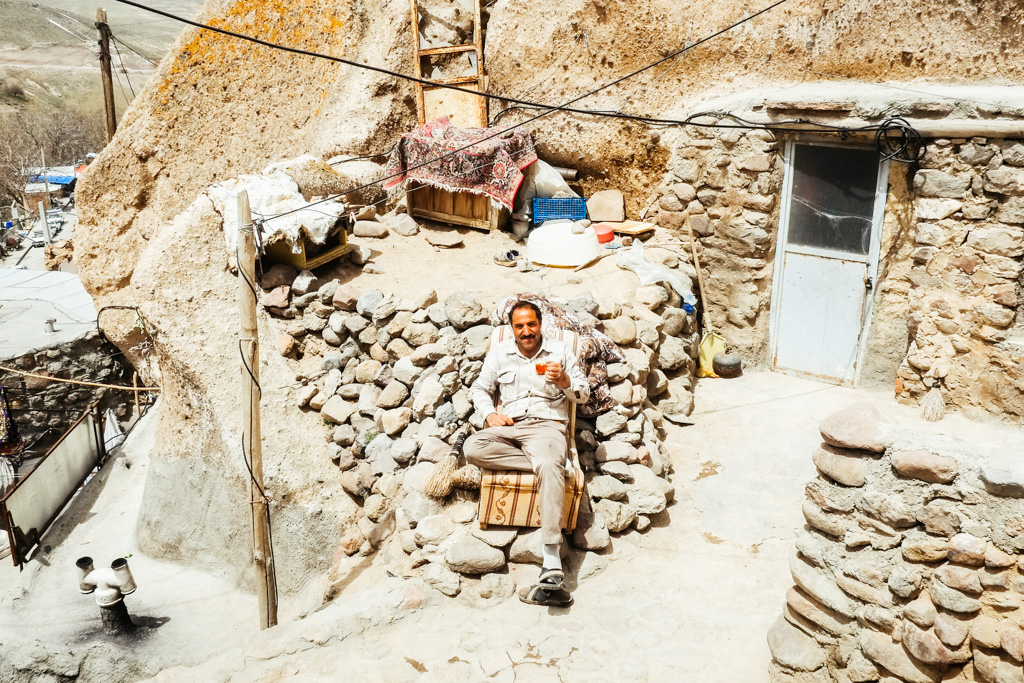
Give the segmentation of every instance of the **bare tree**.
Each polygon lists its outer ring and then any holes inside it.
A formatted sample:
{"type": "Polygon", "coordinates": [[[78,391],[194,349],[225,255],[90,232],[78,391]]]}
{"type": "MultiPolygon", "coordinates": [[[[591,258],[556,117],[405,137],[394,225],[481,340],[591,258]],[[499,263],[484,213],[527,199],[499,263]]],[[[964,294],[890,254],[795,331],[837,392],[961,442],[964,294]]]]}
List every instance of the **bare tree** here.
{"type": "Polygon", "coordinates": [[[102,118],[97,113],[65,108],[33,106],[29,105],[10,114],[0,116],[0,203],[9,204],[11,200],[19,200],[30,175],[30,169],[40,166],[40,150],[45,150],[48,165],[74,165],[90,151],[98,151],[106,144],[102,118]]]}

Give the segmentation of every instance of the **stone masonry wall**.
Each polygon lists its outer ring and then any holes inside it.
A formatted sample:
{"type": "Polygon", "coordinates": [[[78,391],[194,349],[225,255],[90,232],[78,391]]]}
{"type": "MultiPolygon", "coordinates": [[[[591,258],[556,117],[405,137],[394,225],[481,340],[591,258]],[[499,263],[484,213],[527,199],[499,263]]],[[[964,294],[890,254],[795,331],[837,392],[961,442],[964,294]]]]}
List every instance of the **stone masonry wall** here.
{"type": "MultiPolygon", "coordinates": [[[[130,392],[113,392],[105,389],[21,376],[15,373],[0,371],[0,384],[8,388],[13,417],[26,444],[30,444],[40,437],[32,452],[42,454],[54,443],[89,406],[99,400],[102,411],[112,407],[119,419],[130,417],[134,400],[130,392]]],[[[5,365],[32,373],[67,379],[123,386],[131,386],[132,369],[121,352],[97,331],[93,331],[74,341],[5,361],[5,365]]]]}
{"type": "Polygon", "coordinates": [[[808,526],[798,535],[790,569],[795,585],[786,594],[783,614],[771,628],[767,638],[773,656],[772,683],[964,682],[1007,683],[1024,681],[1024,471],[1019,458],[984,446],[906,433],[869,405],[858,403],[824,420],[820,429],[824,442],[812,456],[821,476],[807,485],[803,511],[808,526]]]}
{"type": "MultiPolygon", "coordinates": [[[[360,292],[336,280],[320,281],[311,273],[276,265],[263,277],[263,305],[280,324],[279,353],[296,361],[297,409],[317,411],[330,428],[325,455],[337,465],[342,488],[361,506],[352,524],[343,532],[331,568],[314,588],[314,601],[331,599],[365,556],[384,551],[393,574],[418,574],[443,593],[454,597],[469,580],[483,596],[510,594],[515,582],[506,569],[508,563],[540,562],[539,530],[508,528],[481,530],[476,522],[478,477],[442,501],[425,495],[424,484],[438,463],[446,458],[461,426],[482,429],[486,418],[473,410],[468,388],[480,372],[495,320],[472,295],[459,291],[440,302],[431,290],[412,301],[373,290],[360,292]]],[[[587,482],[579,523],[570,540],[581,551],[602,551],[610,545],[612,533],[647,529],[672,499],[670,459],[663,446],[663,419],[679,419],[692,411],[692,386],[697,340],[695,319],[678,308],[678,296],[657,285],[638,288],[633,309],[596,301],[587,293],[559,303],[570,313],[610,335],[628,360],[607,366],[611,391],[620,406],[591,418],[578,417],[576,439],[587,482]]]]}
{"type": "MultiPolygon", "coordinates": [[[[747,363],[767,362],[769,314],[775,239],[778,222],[779,194],[783,177],[782,148],[771,132],[687,128],[677,140],[662,184],[649,199],[641,216],[673,231],[688,245],[684,219],[687,211],[701,248],[699,252],[708,296],[707,307],[712,323],[743,356],[747,363]]],[[[690,254],[680,254],[685,261],[692,263],[690,254]]]]}
{"type": "MultiPolygon", "coordinates": [[[[1024,264],[1024,142],[977,138],[928,140],[927,152],[919,165],[891,164],[872,321],[861,380],[887,385],[895,381],[896,393],[906,399],[920,399],[931,386],[940,385],[948,402],[972,412],[1024,417],[1024,309],[1021,305],[1024,264]]],[[[695,129],[678,134],[663,184],[649,198],[643,215],[687,241],[683,219],[688,211],[700,246],[711,322],[751,365],[767,365],[772,280],[783,174],[782,143],[767,132],[695,129]]],[[[688,252],[679,256],[690,264],[688,252]]]]}
{"type": "Polygon", "coordinates": [[[914,178],[916,225],[910,284],[909,349],[898,373],[897,391],[905,398],[918,397],[938,383],[947,400],[972,412],[1002,414],[1024,419],[1024,308],[1021,304],[1024,258],[1024,143],[1014,140],[933,140],[914,178]]]}

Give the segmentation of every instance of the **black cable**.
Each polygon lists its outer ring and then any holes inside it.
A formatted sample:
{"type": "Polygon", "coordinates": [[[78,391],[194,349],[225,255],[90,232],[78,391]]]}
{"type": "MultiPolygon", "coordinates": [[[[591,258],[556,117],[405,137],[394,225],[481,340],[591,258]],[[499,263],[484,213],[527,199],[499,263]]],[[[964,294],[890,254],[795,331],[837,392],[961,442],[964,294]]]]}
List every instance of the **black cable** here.
{"type": "MultiPolygon", "coordinates": [[[[853,127],[813,122],[805,119],[796,119],[765,124],[749,121],[729,112],[698,112],[684,119],[661,119],[610,112],[598,112],[586,111],[586,113],[614,117],[651,125],[674,126],[691,126],[707,128],[738,129],[751,130],[755,129],[776,132],[810,132],[840,134],[876,132],[886,127],[893,129],[899,127],[908,128],[919,141],[920,137],[905,120],[887,119],[882,123],[853,127]],[[708,117],[734,119],[736,124],[705,123],[695,120],[708,117]]],[[[428,166],[511,130],[532,122],[555,111],[577,111],[569,108],[549,109],[542,107],[532,107],[532,109],[545,109],[542,113],[508,127],[468,145],[440,155],[417,165],[406,168],[399,172],[378,179],[286,212],[263,218],[261,223],[304,210],[308,208],[404,175],[413,170],[428,166]]],[[[526,109],[531,108],[518,106],[505,109],[526,109]]],[[[886,156],[900,161],[904,159],[886,156]]]]}
{"type": "MultiPolygon", "coordinates": [[[[416,166],[306,205],[313,206],[404,175],[409,171],[435,163],[490,139],[502,135],[509,130],[525,125],[556,111],[593,114],[590,110],[574,109],[570,105],[620,83],[676,57],[714,38],[771,10],[788,0],[777,0],[772,4],[725,27],[654,62],[589,91],[559,106],[550,106],[509,97],[487,94],[447,84],[441,84],[374,66],[355,62],[346,59],[277,44],[250,36],[200,23],[129,0],[116,0],[118,2],[160,15],[191,26],[292,53],[332,61],[433,87],[439,87],[521,105],[546,109],[546,111],[503,130],[416,166]]],[[[264,218],[261,223],[298,212],[301,208],[264,218]]],[[[645,121],[649,119],[621,114],[609,114],[617,117],[645,121]]]]}
{"type": "Polygon", "coordinates": [[[125,101],[127,106],[131,104],[131,100],[128,99],[127,94],[122,83],[120,74],[117,70],[112,68],[111,70],[116,78],[119,88],[125,101]]]}
{"type": "MultiPolygon", "coordinates": [[[[210,26],[129,0],[116,1],[195,27],[299,55],[323,59],[425,85],[453,90],[517,105],[523,109],[543,109],[541,113],[466,146],[451,151],[418,165],[309,204],[305,207],[262,218],[260,224],[273,220],[401,176],[412,170],[435,163],[513,129],[527,124],[556,111],[621,119],[652,125],[678,126],[683,125],[720,128],[755,128],[777,131],[792,130],[793,125],[800,125],[813,132],[867,132],[880,130],[876,125],[850,129],[824,124],[817,124],[804,120],[769,125],[748,123],[730,114],[722,114],[741,122],[736,125],[698,123],[693,119],[702,118],[708,114],[694,114],[683,121],[631,115],[615,111],[600,111],[574,108],[570,105],[614,86],[626,80],[675,58],[783,4],[787,0],[778,0],[770,5],[684,47],[654,62],[589,91],[559,106],[551,106],[510,97],[478,92],[448,84],[441,84],[378,67],[319,53],[281,45],[228,30],[210,26]]],[[[899,153],[889,158],[902,160],[899,153]]],[[[495,122],[505,112],[501,112],[494,118],[495,122]]]]}
{"type": "Polygon", "coordinates": [[[875,145],[883,158],[904,163],[912,163],[921,159],[925,153],[926,145],[921,135],[904,119],[900,117],[894,117],[886,120],[875,134],[875,145]]]}
{"type": "Polygon", "coordinates": [[[363,156],[351,157],[339,160],[328,165],[334,166],[354,161],[377,158],[389,156],[392,151],[394,150],[398,143],[397,142],[383,152],[363,156]]]}
{"type": "Polygon", "coordinates": [[[154,66],[158,66],[158,62],[143,54],[138,50],[116,37],[111,32],[110,35],[111,39],[123,46],[154,66]]]}
{"type": "Polygon", "coordinates": [[[115,51],[118,57],[121,69],[124,73],[130,89],[132,93],[133,99],[136,97],[134,90],[130,81],[130,77],[124,65],[123,59],[117,45],[117,41],[115,39],[114,44],[115,51]]]}
{"type": "Polygon", "coordinates": [[[783,4],[786,0],[777,0],[772,4],[662,58],[594,89],[562,105],[549,105],[496,94],[484,93],[450,84],[443,84],[375,66],[352,61],[343,58],[277,44],[254,37],[201,23],[129,0],[115,0],[121,3],[171,19],[185,24],[267,47],[305,56],[327,60],[361,69],[379,73],[430,87],[447,89],[493,100],[531,107],[589,115],[610,116],[621,118],[635,118],[628,115],[572,108],[568,105],[607,89],[676,57],[783,4]]]}

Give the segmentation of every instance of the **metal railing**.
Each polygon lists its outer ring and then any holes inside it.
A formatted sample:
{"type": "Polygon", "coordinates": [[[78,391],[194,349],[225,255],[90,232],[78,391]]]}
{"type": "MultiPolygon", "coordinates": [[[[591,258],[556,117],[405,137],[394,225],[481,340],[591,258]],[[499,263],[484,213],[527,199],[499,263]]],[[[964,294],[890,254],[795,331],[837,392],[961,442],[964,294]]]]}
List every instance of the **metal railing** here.
{"type": "Polygon", "coordinates": [[[0,501],[0,523],[7,532],[14,564],[20,566],[26,562],[31,551],[64,508],[76,494],[96,467],[106,458],[102,419],[97,402],[84,412],[25,476],[17,480],[0,501]]]}

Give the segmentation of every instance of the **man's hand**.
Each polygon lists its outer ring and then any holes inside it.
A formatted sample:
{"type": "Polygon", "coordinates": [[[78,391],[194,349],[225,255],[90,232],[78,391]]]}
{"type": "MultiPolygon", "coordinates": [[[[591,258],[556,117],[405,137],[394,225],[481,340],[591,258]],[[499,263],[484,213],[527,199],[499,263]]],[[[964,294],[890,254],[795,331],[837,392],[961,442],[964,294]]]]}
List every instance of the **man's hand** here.
{"type": "Polygon", "coordinates": [[[488,427],[511,426],[515,424],[511,417],[495,412],[487,416],[485,421],[488,427]]]}
{"type": "Polygon", "coordinates": [[[570,385],[570,378],[564,371],[560,363],[548,361],[547,365],[546,378],[549,381],[553,382],[562,389],[568,388],[570,385]]]}

